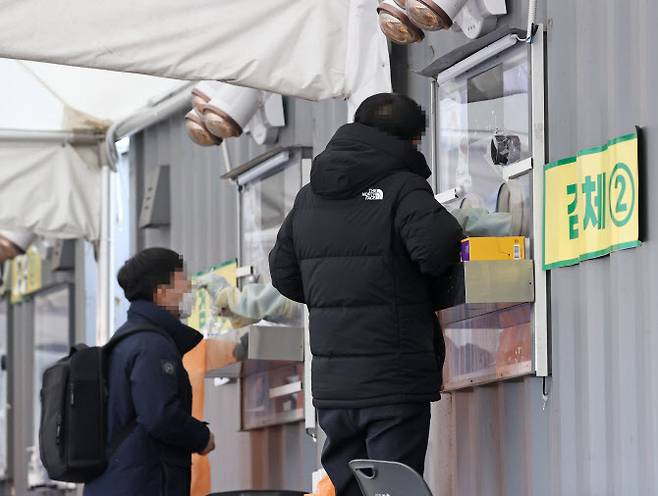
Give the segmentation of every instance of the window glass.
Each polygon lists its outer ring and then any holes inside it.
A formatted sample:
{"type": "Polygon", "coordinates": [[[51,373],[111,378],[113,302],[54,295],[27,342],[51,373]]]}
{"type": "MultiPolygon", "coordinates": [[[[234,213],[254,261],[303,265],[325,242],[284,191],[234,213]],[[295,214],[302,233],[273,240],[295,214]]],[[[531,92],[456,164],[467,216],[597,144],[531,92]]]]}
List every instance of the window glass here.
{"type": "MultiPolygon", "coordinates": [[[[439,87],[437,123],[438,192],[456,189],[458,198],[445,206],[463,222],[468,219],[468,225],[476,232],[466,232],[472,236],[530,236],[532,231],[532,175],[529,170],[513,179],[506,180],[508,168],[531,157],[531,106],[529,49],[524,45],[519,45],[496,56],[439,87]]],[[[444,371],[444,385],[446,389],[455,389],[531,373],[533,368],[533,317],[531,304],[502,303],[494,305],[465,305],[440,312],[440,317],[446,341],[447,356],[444,371]]],[[[533,242],[528,238],[527,248],[528,258],[533,256],[533,242]]]]}
{"type": "MultiPolygon", "coordinates": [[[[499,211],[499,195],[505,197],[510,192],[500,190],[504,186],[503,169],[531,156],[529,71],[528,48],[522,47],[505,52],[480,66],[439,87],[438,136],[438,146],[439,192],[458,187],[461,192],[461,200],[450,203],[449,208],[480,208],[492,213],[499,211]]],[[[510,181],[515,196],[529,202],[531,186],[530,179],[510,181]]],[[[520,227],[528,234],[528,223],[520,227]]],[[[528,208],[525,202],[518,208],[528,208]]],[[[516,231],[508,234],[521,234],[516,231]]]]}

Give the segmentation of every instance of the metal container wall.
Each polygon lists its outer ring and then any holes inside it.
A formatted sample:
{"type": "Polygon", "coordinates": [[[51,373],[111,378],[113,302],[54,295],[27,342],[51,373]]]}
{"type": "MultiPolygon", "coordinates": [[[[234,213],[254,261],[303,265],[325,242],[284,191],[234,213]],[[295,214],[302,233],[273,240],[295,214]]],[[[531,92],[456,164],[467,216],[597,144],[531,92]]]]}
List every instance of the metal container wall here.
{"type": "MultiPolygon", "coordinates": [[[[650,33],[658,20],[658,4],[645,1],[586,0],[540,1],[539,21],[547,24],[547,120],[549,161],[559,159],[642,126],[643,147],[642,194],[644,245],[640,248],[551,272],[552,363],[553,377],[548,381],[549,397],[544,409],[541,379],[530,378],[459,392],[435,406],[435,412],[451,419],[437,426],[435,417],[428,461],[428,478],[437,494],[564,496],[591,494],[639,495],[658,494],[658,422],[653,414],[658,406],[658,333],[654,330],[658,311],[658,253],[650,237],[657,228],[655,199],[649,194],[651,184],[658,183],[658,172],[650,160],[658,150],[658,97],[654,91],[658,83],[658,64],[650,33]]],[[[453,33],[431,34],[429,42],[435,57],[455,47],[453,33]]],[[[526,1],[507,1],[511,14],[503,23],[518,27],[525,27],[526,1]]],[[[408,55],[416,69],[428,62],[426,48],[414,47],[408,55]]]]}

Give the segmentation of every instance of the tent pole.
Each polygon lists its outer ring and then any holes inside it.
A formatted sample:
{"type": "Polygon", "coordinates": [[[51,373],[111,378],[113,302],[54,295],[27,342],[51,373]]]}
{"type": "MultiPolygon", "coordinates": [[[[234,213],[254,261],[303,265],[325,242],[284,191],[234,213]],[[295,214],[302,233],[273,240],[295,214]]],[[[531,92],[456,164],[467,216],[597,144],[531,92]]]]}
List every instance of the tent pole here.
{"type": "Polygon", "coordinates": [[[26,130],[0,129],[0,141],[15,141],[36,142],[41,143],[45,142],[66,143],[73,145],[92,144],[98,143],[104,136],[100,134],[78,132],[58,131],[44,131],[26,130]]]}
{"type": "Polygon", "coordinates": [[[102,166],[101,175],[101,228],[98,261],[99,274],[98,295],[99,302],[97,320],[97,345],[105,344],[109,339],[113,322],[112,259],[113,248],[112,227],[113,172],[105,152],[101,147],[102,166]]]}

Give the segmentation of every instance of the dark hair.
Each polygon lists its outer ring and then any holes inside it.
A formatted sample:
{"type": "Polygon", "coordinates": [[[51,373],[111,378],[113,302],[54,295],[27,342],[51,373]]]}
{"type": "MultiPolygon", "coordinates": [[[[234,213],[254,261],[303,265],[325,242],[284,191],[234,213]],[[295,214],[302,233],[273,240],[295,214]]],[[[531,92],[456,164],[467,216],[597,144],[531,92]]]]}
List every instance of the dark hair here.
{"type": "Polygon", "coordinates": [[[126,298],[130,301],[141,299],[151,301],[153,300],[153,295],[158,285],[169,284],[173,273],[184,269],[183,257],[174,251],[164,248],[148,248],[138,253],[126,261],[119,271],[117,277],[118,282],[124,291],[126,298]]]}
{"type": "Polygon", "coordinates": [[[406,96],[394,93],[381,93],[369,97],[361,103],[355,114],[355,122],[378,129],[391,135],[409,141],[420,138],[426,128],[426,115],[419,105],[412,99],[406,96]]]}

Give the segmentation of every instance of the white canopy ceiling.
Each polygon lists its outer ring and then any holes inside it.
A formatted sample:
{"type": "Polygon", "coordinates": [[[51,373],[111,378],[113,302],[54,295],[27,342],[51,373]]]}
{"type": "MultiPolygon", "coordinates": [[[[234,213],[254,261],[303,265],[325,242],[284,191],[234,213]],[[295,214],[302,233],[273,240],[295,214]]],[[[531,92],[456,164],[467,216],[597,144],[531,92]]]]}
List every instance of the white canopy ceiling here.
{"type": "Polygon", "coordinates": [[[181,81],[142,75],[103,70],[73,67],[45,63],[0,59],[0,129],[13,129],[51,131],[61,130],[100,129],[106,128],[110,123],[132,114],[152,101],[173,91],[185,84],[181,81]]]}
{"type": "MultiPolygon", "coordinates": [[[[121,71],[182,80],[216,80],[314,100],[343,97],[390,90],[390,73],[386,38],[379,30],[376,11],[378,0],[185,0],[116,0],[112,2],[91,2],[87,0],[70,0],[65,3],[40,0],[0,0],[0,57],[121,71]]],[[[112,113],[108,109],[124,110],[122,100],[130,97],[134,86],[143,88],[148,93],[158,84],[165,86],[172,83],[139,78],[115,79],[104,73],[87,73],[74,70],[65,76],[54,68],[29,65],[30,69],[72,104],[79,104],[82,111],[90,102],[84,94],[97,91],[95,85],[112,90],[104,93],[106,116],[112,113]],[[119,95],[120,99],[108,98],[119,95]]]]}
{"type": "Polygon", "coordinates": [[[0,0],[0,87],[0,227],[26,229],[52,236],[98,238],[100,229],[100,184],[98,147],[58,143],[51,138],[45,141],[22,140],[2,130],[99,132],[185,86],[189,81],[216,80],[313,100],[347,98],[352,112],[367,95],[391,90],[388,44],[378,25],[375,0],[155,0],[101,2],[69,0],[65,3],[42,0],[0,0]]]}

